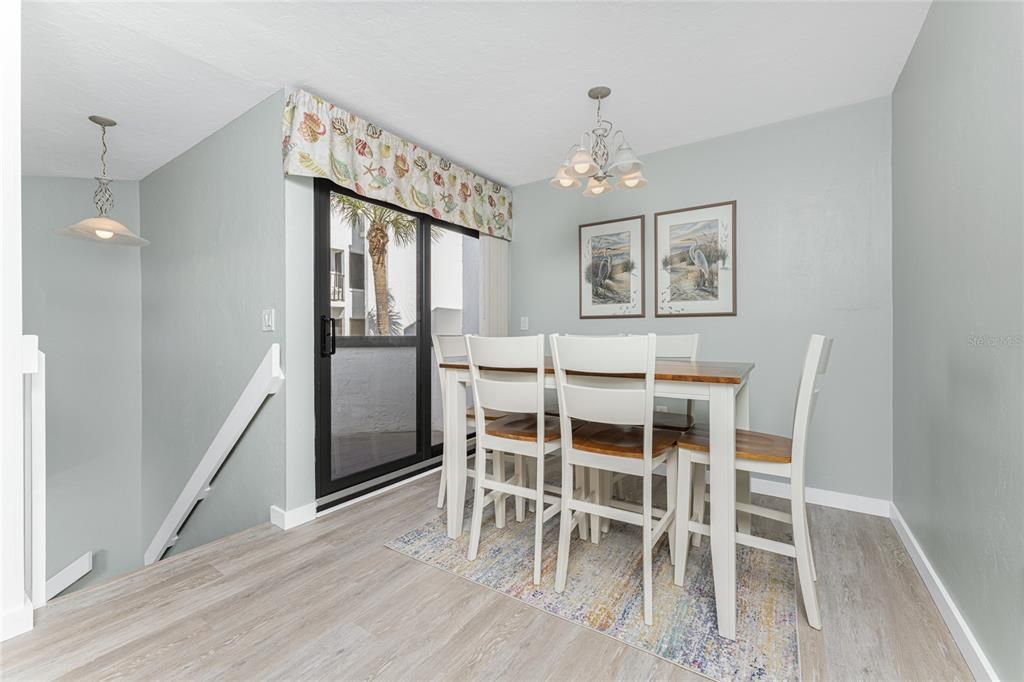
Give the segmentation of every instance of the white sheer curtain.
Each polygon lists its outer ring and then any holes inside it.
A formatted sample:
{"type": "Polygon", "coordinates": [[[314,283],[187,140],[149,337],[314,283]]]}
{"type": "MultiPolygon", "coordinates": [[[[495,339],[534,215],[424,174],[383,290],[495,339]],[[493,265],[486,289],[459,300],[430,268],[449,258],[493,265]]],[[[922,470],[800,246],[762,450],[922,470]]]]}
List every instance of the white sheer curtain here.
{"type": "Polygon", "coordinates": [[[480,255],[480,334],[487,336],[504,336],[509,334],[510,297],[509,241],[481,234],[479,239],[480,255]]]}

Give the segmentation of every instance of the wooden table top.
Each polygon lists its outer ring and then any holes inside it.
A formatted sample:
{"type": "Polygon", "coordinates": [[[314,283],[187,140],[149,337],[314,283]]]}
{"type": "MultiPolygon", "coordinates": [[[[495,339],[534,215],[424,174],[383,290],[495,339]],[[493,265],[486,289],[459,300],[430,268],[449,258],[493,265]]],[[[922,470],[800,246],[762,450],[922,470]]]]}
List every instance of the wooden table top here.
{"type": "MultiPolygon", "coordinates": [[[[662,359],[656,361],[655,372],[655,379],[659,381],[669,381],[728,384],[740,384],[756,366],[752,363],[693,361],[662,359]]],[[[448,362],[441,363],[440,367],[448,369],[468,370],[468,365],[464,358],[451,358],[448,362]]],[[[546,374],[554,374],[552,360],[549,356],[546,360],[546,374]]],[[[642,378],[641,374],[623,374],[617,375],[626,378],[642,378]]],[[[506,368],[506,371],[533,371],[529,369],[514,370],[506,368]]]]}

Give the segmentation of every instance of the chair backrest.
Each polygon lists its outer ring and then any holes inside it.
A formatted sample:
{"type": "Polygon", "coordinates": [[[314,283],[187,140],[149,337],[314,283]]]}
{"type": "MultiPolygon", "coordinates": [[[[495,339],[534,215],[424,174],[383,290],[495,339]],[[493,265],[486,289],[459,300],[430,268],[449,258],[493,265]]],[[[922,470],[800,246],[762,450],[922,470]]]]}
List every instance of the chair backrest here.
{"type": "Polygon", "coordinates": [[[477,425],[477,433],[484,433],[484,409],[515,413],[536,414],[538,427],[537,443],[543,445],[544,411],[544,383],[545,363],[543,335],[515,337],[485,337],[469,335],[465,336],[477,425]]]}
{"type": "Polygon", "coordinates": [[[806,459],[806,445],[810,421],[813,415],[819,391],[820,378],[827,372],[833,339],[822,335],[815,334],[811,336],[805,357],[798,389],[794,414],[792,465],[792,474],[794,478],[794,485],[803,481],[804,466],[806,459]]]}
{"type": "Polygon", "coordinates": [[[656,356],[656,335],[651,334],[644,336],[605,337],[551,336],[551,343],[559,402],[562,437],[562,444],[571,443],[572,419],[616,425],[642,426],[644,430],[644,450],[646,459],[650,457],[653,428],[654,373],[656,356]]]}
{"type": "MultiPolygon", "coordinates": [[[[463,358],[467,356],[465,336],[461,335],[443,335],[433,334],[432,339],[436,369],[437,368],[439,377],[441,375],[440,368],[441,364],[452,359],[459,358],[463,358]]],[[[445,382],[441,380],[440,385],[442,403],[443,405],[445,394],[445,382]]]]}
{"type": "Polygon", "coordinates": [[[662,359],[696,360],[700,333],[673,335],[657,335],[657,358],[662,359]]]}

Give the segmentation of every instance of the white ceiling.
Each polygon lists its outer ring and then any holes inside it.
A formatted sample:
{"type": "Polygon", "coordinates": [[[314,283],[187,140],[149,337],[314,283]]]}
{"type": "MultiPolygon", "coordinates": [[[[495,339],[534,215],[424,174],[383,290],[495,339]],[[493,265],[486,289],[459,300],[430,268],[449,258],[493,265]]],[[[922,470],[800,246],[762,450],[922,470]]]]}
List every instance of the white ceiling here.
{"type": "Polygon", "coordinates": [[[120,121],[109,135],[111,175],[129,180],[143,177],[282,87],[292,85],[309,90],[504,184],[515,185],[549,176],[595,113],[586,89],[600,83],[613,88],[603,113],[624,130],[637,153],[642,154],[890,94],[928,10],[928,3],[845,2],[823,3],[245,3],[29,3],[23,9],[23,169],[26,174],[89,177],[97,174],[98,131],[85,117],[96,112],[120,121]]]}

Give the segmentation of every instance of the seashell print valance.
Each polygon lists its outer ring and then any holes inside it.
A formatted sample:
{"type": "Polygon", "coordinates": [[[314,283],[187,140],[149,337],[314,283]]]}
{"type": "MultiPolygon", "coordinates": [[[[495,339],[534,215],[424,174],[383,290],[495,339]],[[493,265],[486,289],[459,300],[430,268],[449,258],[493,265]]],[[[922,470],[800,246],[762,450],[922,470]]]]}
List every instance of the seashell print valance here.
{"type": "Polygon", "coordinates": [[[511,240],[512,206],[511,191],[415,144],[385,131],[370,123],[305,91],[296,90],[289,93],[283,116],[283,149],[285,174],[327,178],[361,195],[432,215],[437,218],[499,238],[511,240]]]}

